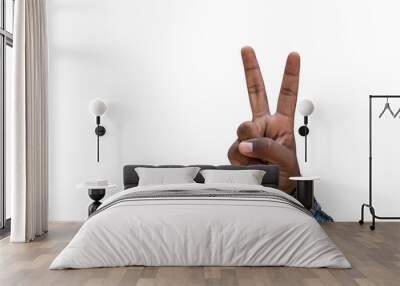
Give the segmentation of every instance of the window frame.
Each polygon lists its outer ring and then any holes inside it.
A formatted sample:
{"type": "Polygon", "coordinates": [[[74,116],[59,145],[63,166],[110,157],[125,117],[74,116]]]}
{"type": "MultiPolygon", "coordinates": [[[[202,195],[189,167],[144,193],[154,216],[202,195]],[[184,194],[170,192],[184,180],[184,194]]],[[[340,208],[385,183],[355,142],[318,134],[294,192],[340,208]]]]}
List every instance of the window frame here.
{"type": "MultiPolygon", "coordinates": [[[[10,227],[10,219],[6,219],[6,201],[5,178],[5,114],[6,80],[6,54],[7,46],[13,48],[13,33],[6,30],[6,24],[7,16],[6,5],[6,0],[0,0],[1,9],[0,38],[0,57],[1,61],[0,72],[0,236],[9,231],[10,227]]],[[[11,17],[14,17],[15,0],[11,0],[13,6],[12,13],[11,17]]]]}

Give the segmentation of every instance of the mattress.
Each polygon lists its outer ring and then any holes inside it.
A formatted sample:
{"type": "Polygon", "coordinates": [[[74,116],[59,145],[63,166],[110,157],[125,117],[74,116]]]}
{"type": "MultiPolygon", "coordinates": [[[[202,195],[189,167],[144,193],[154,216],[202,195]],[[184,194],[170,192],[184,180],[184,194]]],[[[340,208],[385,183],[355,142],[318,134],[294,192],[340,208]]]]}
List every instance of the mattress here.
{"type": "Polygon", "coordinates": [[[84,224],[72,240],[50,265],[50,269],[114,267],[139,265],[150,266],[277,266],[351,268],[349,262],[307,210],[294,198],[276,189],[261,186],[230,184],[192,184],[165,185],[134,187],[118,193],[105,200],[101,206],[84,224]]]}

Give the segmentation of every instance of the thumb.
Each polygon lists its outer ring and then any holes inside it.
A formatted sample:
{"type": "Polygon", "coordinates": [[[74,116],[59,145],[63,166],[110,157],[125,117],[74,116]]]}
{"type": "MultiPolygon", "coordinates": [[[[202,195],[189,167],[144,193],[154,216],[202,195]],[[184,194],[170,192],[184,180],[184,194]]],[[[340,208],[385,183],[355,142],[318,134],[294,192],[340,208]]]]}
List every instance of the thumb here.
{"type": "Polygon", "coordinates": [[[239,144],[239,152],[244,155],[248,157],[260,159],[266,161],[283,166],[292,166],[293,163],[294,167],[297,163],[297,159],[295,153],[289,149],[285,146],[270,138],[263,137],[261,138],[256,138],[244,141],[239,144]]]}

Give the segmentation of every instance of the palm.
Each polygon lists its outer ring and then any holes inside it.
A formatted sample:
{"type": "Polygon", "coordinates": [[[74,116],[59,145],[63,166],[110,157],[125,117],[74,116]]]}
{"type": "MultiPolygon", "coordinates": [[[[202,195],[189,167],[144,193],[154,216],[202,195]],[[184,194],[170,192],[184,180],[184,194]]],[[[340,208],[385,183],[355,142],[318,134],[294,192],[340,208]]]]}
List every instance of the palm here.
{"type": "Polygon", "coordinates": [[[242,48],[242,55],[246,78],[249,96],[253,117],[251,121],[243,122],[238,129],[238,138],[229,149],[228,156],[232,164],[237,165],[262,164],[276,164],[280,166],[280,181],[279,186],[281,190],[289,193],[293,191],[294,187],[288,177],[300,175],[296,153],[296,148],[294,136],[294,116],[296,105],[298,88],[300,64],[300,59],[298,55],[294,53],[290,54],[287,61],[278,102],[277,110],[274,115],[270,113],[269,107],[263,80],[254,51],[250,48],[242,48]],[[243,154],[239,143],[245,140],[253,141],[255,148],[263,148],[263,150],[254,150],[256,153],[243,154]],[[259,145],[260,138],[263,144],[259,145]]]}

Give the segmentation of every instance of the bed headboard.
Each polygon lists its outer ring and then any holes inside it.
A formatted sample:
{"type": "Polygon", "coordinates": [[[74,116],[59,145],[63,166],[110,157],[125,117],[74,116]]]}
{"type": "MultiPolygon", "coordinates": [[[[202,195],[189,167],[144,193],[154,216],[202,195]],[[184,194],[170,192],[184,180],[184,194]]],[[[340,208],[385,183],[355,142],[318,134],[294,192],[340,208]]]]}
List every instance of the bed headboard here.
{"type": "MultiPolygon", "coordinates": [[[[279,180],[279,166],[275,165],[256,165],[244,166],[222,165],[217,166],[209,165],[188,165],[199,167],[202,169],[210,169],[233,170],[242,170],[251,169],[262,170],[266,171],[262,181],[262,185],[267,187],[278,188],[279,180]]],[[[135,170],[136,167],[161,168],[174,167],[186,167],[182,165],[161,165],[157,166],[153,165],[126,165],[123,169],[123,175],[124,189],[132,188],[138,186],[139,178],[135,170]]],[[[198,183],[204,183],[204,179],[200,173],[193,179],[198,183]]]]}

